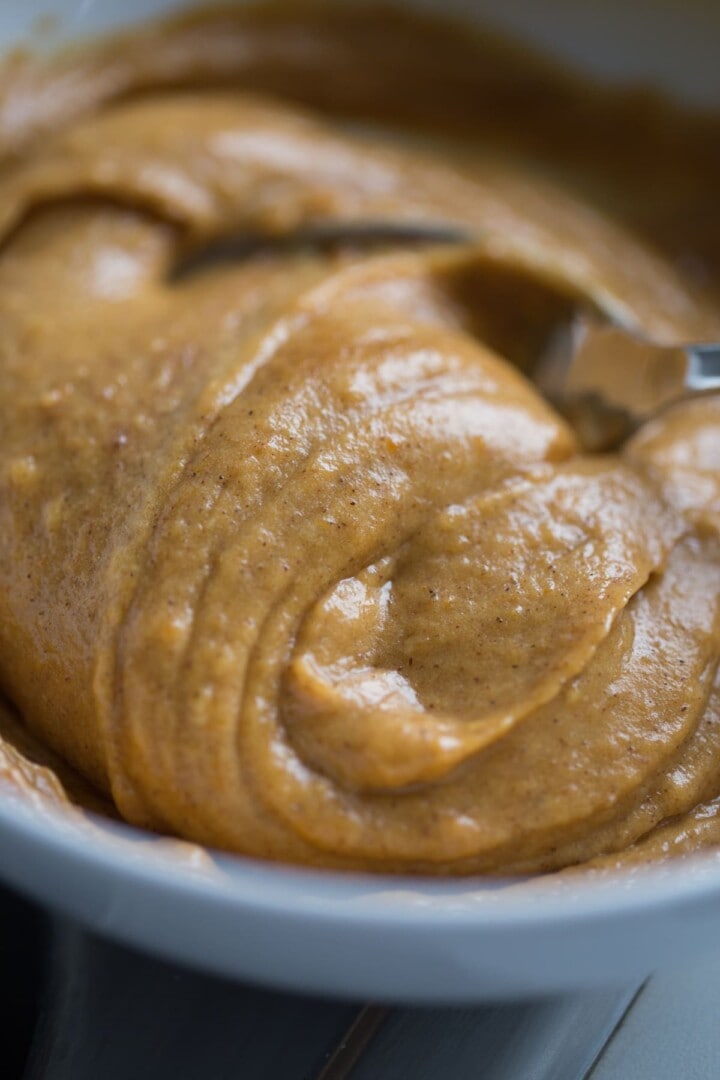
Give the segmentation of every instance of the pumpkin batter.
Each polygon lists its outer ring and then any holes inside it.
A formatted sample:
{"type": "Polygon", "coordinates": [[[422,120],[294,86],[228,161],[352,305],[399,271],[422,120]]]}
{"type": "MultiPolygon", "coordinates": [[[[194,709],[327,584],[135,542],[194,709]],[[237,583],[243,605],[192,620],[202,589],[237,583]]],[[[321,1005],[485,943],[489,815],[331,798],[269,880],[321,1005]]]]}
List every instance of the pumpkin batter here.
{"type": "MultiPolygon", "coordinates": [[[[75,769],[134,824],[230,851],[326,867],[433,873],[536,873],[584,863],[601,866],[696,849],[720,838],[720,397],[680,404],[646,425],[616,456],[590,455],[526,377],[544,342],[575,310],[591,309],[663,341],[720,338],[715,271],[720,241],[678,216],[679,188],[699,185],[696,202],[715,198],[720,159],[704,161],[710,118],[686,118],[654,103],[666,126],[650,125],[644,163],[631,151],[631,123],[648,104],[589,89],[510,49],[435,24],[380,12],[278,9],[205,15],[47,61],[17,57],[0,81],[0,685],[31,734],[75,769]],[[615,118],[616,157],[608,164],[608,139],[568,129],[575,116],[615,118]],[[650,171],[671,146],[672,159],[649,208],[643,197],[650,171]],[[420,226],[462,239],[445,246],[407,239],[420,226]],[[526,108],[541,89],[543,143],[526,108]],[[593,209],[571,189],[601,191],[593,209]],[[691,250],[694,280],[679,266],[691,250]]],[[[0,728],[0,778],[63,799],[45,760],[22,763],[15,719],[0,728]]]]}

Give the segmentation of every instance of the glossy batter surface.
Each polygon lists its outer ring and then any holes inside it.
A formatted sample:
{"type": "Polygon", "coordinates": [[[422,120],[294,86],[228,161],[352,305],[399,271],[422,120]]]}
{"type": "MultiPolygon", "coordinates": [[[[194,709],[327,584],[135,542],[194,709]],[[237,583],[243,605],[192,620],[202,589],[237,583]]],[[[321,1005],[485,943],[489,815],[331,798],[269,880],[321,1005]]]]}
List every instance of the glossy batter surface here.
{"type": "MultiPolygon", "coordinates": [[[[617,456],[590,455],[525,376],[550,334],[577,309],[592,309],[664,341],[720,337],[711,242],[696,248],[704,289],[677,267],[696,230],[664,218],[677,210],[678,162],[666,177],[667,200],[639,215],[644,174],[626,145],[626,171],[608,166],[601,134],[576,149],[563,125],[571,103],[612,117],[616,98],[583,100],[579,86],[499,47],[394,15],[265,13],[210,15],[44,64],[19,59],[5,74],[0,133],[0,687],[21,715],[0,724],[0,780],[62,800],[52,763],[20,744],[30,733],[97,787],[133,823],[211,846],[290,862],[395,872],[536,873],[592,861],[601,866],[689,850],[719,840],[720,735],[720,398],[680,404],[643,428],[617,456]],[[544,153],[501,87],[544,86],[544,153]],[[462,244],[409,243],[401,234],[420,225],[463,232],[462,244]],[[434,131],[445,122],[456,141],[414,140],[368,123],[434,131]],[[570,190],[593,175],[605,208],[592,209],[570,190]],[[360,131],[328,114],[340,112],[366,121],[360,131]],[[645,243],[617,216],[655,238],[645,243]]],[[[667,112],[665,120],[690,169],[698,169],[703,125],[667,112]]]]}

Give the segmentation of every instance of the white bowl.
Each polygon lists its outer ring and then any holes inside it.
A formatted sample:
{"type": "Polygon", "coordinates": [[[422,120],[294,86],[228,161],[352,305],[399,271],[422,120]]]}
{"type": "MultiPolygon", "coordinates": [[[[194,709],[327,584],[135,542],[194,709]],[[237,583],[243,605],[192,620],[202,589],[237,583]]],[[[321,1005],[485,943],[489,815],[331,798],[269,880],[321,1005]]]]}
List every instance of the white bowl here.
{"type": "Polygon", "coordinates": [[[706,857],[598,882],[534,883],[507,890],[481,880],[407,879],[303,870],[221,855],[206,867],[196,865],[182,852],[164,851],[126,826],[99,825],[97,832],[61,816],[38,815],[23,807],[0,803],[0,875],[30,895],[103,935],[208,971],[290,989],[381,1001],[456,1003],[523,997],[639,980],[658,968],[707,954],[720,931],[720,857],[706,857]]]}
{"type": "MultiPolygon", "coordinates": [[[[0,877],[38,900],[111,937],[216,973],[295,989],[387,1001],[465,1002],[542,994],[640,978],[659,967],[705,953],[720,936],[720,855],[712,855],[609,879],[501,890],[480,880],[429,881],[314,872],[221,856],[211,868],[197,866],[180,852],[164,851],[127,827],[102,824],[90,829],[61,814],[54,816],[6,801],[0,803],[0,877]]],[[[457,11],[517,32],[604,78],[658,83],[681,97],[720,105],[720,65],[716,64],[720,5],[616,0],[579,4],[564,0],[453,3],[420,1],[418,6],[457,11]]],[[[61,16],[57,36],[74,38],[184,6],[168,0],[26,0],[0,7],[0,40],[9,47],[28,35],[37,16],[50,12],[61,16]]]]}

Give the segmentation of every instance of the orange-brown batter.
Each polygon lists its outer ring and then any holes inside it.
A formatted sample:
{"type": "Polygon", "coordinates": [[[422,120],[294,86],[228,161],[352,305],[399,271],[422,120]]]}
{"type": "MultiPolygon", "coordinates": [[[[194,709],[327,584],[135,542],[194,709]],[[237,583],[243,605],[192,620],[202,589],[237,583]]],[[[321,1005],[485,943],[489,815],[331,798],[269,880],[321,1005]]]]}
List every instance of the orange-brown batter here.
{"type": "MultiPolygon", "coordinates": [[[[717,192],[718,171],[702,141],[713,123],[635,101],[612,147],[605,129],[623,118],[620,104],[505,48],[398,15],[278,10],[208,15],[48,62],[17,59],[0,81],[0,427],[0,685],[30,731],[104,793],[130,822],[231,851],[315,865],[413,873],[540,872],[586,862],[636,861],[720,841],[720,729],[720,397],[679,405],[648,424],[614,457],[584,454],[574,434],[525,377],[546,339],[575,309],[592,309],[663,341],[720,337],[712,232],[678,218],[679,191],[717,192]],[[632,152],[629,123],[642,110],[665,117],[667,132],[649,124],[645,165],[632,152]],[[649,207],[643,201],[649,171],[668,147],[684,154],[670,159],[649,207]],[[402,237],[420,226],[463,238],[445,246],[402,237]],[[574,102],[576,115],[606,120],[573,140],[568,125],[574,102]],[[702,270],[702,295],[679,266],[690,251],[702,270]],[[522,120],[533,86],[542,90],[538,124],[522,120]],[[599,191],[593,210],[571,188],[599,191]],[[323,112],[363,119],[359,129],[323,112]]],[[[15,719],[0,726],[0,773],[21,788],[53,783],[20,757],[15,719]]]]}

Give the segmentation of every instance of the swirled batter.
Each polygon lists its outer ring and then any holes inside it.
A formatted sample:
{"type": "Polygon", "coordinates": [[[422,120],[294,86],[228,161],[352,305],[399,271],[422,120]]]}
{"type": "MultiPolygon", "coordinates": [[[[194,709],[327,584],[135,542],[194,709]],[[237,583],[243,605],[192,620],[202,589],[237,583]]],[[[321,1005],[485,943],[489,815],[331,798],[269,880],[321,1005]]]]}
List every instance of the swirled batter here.
{"type": "MultiPolygon", "coordinates": [[[[720,840],[720,397],[680,404],[645,426],[617,455],[589,455],[525,374],[551,333],[576,310],[590,308],[663,341],[720,337],[712,232],[678,218],[678,161],[650,212],[642,196],[646,177],[624,141],[622,127],[611,167],[602,137],[571,139],[564,119],[573,112],[619,118],[621,98],[584,95],[573,81],[450,29],[385,14],[276,11],[209,15],[50,62],[19,60],[5,72],[0,119],[0,639],[0,684],[28,730],[98,788],[129,822],[230,851],[314,865],[400,872],[535,873],[583,863],[642,860],[720,840]],[[431,142],[346,125],[330,113],[436,132],[431,142]],[[533,87],[545,90],[541,148],[517,104],[533,87]],[[463,238],[448,246],[406,240],[420,226],[463,238]],[[569,191],[589,176],[604,194],[595,210],[569,191]],[[677,266],[690,251],[704,289],[677,266]]],[[[690,176],[715,197],[718,161],[701,162],[708,119],[681,120],[666,109],[663,139],[648,128],[647,166],[675,140],[690,176]]],[[[7,749],[5,770],[21,787],[53,782],[7,749]]]]}

